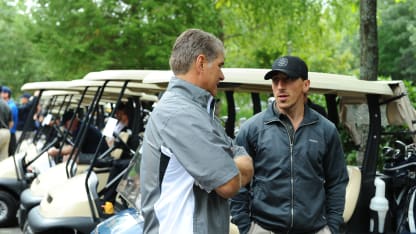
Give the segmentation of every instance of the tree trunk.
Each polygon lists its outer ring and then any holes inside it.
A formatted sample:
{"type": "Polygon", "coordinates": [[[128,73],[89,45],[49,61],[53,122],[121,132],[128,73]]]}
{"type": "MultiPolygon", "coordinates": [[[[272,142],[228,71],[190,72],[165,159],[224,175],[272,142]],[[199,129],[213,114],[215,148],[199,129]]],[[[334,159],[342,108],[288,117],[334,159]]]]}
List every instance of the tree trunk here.
{"type": "Polygon", "coordinates": [[[360,79],[365,80],[377,80],[378,68],[378,48],[377,31],[376,12],[377,4],[377,0],[360,0],[360,44],[361,48],[360,59],[360,79]]]}
{"type": "MultiPolygon", "coordinates": [[[[378,137],[373,138],[374,135],[378,136],[373,124],[377,125],[374,120],[379,120],[379,112],[374,111],[378,109],[378,97],[374,95],[367,95],[369,108],[369,119],[374,122],[370,122],[369,131],[373,131],[370,136],[367,136],[371,145],[367,147],[366,142],[361,144],[358,151],[357,160],[358,165],[362,165],[362,182],[358,202],[356,206],[354,214],[348,224],[348,233],[362,233],[370,229],[370,214],[369,204],[375,192],[374,186],[375,170],[376,163],[373,161],[374,157],[378,155],[378,152],[369,157],[368,151],[373,153],[374,148],[378,147],[373,145],[378,143],[378,137]],[[375,140],[375,142],[369,140],[375,140]]],[[[378,64],[377,26],[376,21],[376,4],[377,0],[360,0],[360,44],[361,48],[360,59],[360,79],[365,80],[377,80],[378,64]]],[[[365,134],[368,134],[367,130],[365,134]]]]}

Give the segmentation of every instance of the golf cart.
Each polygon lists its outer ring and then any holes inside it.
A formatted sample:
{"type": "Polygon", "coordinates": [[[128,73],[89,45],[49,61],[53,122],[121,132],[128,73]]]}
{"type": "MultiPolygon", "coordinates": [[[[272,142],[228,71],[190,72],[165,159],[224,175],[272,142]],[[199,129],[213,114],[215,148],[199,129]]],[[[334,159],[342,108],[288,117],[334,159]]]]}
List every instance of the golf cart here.
{"type": "MultiPolygon", "coordinates": [[[[398,205],[397,197],[393,193],[398,189],[394,187],[398,175],[407,179],[414,179],[416,174],[415,163],[407,162],[416,156],[414,148],[407,145],[401,145],[402,149],[398,150],[391,147],[383,152],[391,157],[382,171],[378,170],[377,163],[381,159],[379,152],[382,136],[392,134],[409,134],[415,143],[415,127],[416,113],[406,93],[406,89],[402,81],[370,81],[360,80],[351,76],[309,72],[309,79],[311,80],[310,95],[324,95],[328,118],[338,126],[345,126],[357,148],[361,148],[363,155],[362,163],[357,166],[353,165],[348,165],[349,182],[347,186],[345,210],[343,215],[344,219],[343,232],[348,233],[408,233],[414,229],[414,221],[408,219],[413,213],[414,206],[412,202],[415,198],[415,187],[404,191],[410,191],[408,196],[401,194],[400,198],[406,201],[401,209],[388,209],[398,205]],[[392,125],[406,127],[409,131],[399,132],[387,132],[385,127],[392,125]],[[398,229],[398,220],[411,227],[398,229]],[[410,197],[407,201],[405,197],[410,197]]],[[[268,70],[262,69],[223,68],[225,80],[219,84],[219,89],[226,92],[229,116],[233,120],[226,124],[227,133],[232,137],[234,133],[233,126],[235,116],[234,99],[234,92],[243,91],[258,93],[271,93],[271,83],[262,79],[268,70]]],[[[115,233],[122,227],[126,227],[139,233],[142,229],[143,219],[140,215],[140,202],[136,193],[131,202],[133,208],[114,216],[98,225],[93,233],[115,233]]],[[[142,82],[156,84],[162,87],[166,87],[172,75],[171,71],[161,71],[149,74],[142,82]]],[[[260,100],[252,95],[254,113],[259,112],[260,100]]],[[[129,190],[128,185],[124,190],[129,190]]],[[[124,192],[121,188],[120,193],[124,192]]]]}
{"type": "MultiPolygon", "coordinates": [[[[88,99],[88,96],[95,96],[99,94],[99,89],[95,87],[91,87],[91,82],[84,82],[76,79],[75,81],[59,82],[59,86],[55,86],[53,90],[45,91],[45,93],[52,92],[53,98],[44,103],[46,109],[50,110],[45,117],[46,123],[43,124],[51,129],[57,134],[53,134],[46,140],[50,143],[44,148],[44,152],[51,162],[53,160],[52,167],[36,176],[29,188],[24,190],[20,195],[20,199],[21,203],[19,209],[18,216],[19,226],[23,228],[26,218],[27,213],[33,206],[38,204],[48,188],[56,186],[75,174],[85,170],[88,166],[88,160],[83,162],[76,159],[77,154],[71,154],[71,160],[59,163],[59,160],[50,158],[46,152],[50,147],[54,146],[61,148],[65,144],[71,144],[76,146],[81,144],[80,137],[71,140],[68,131],[63,130],[62,126],[57,125],[56,122],[67,109],[72,108],[79,110],[91,103],[91,99],[88,99]]],[[[48,87],[57,82],[37,82],[25,84],[22,88],[24,90],[31,88],[44,89],[44,87],[48,87]]],[[[85,115],[85,121],[88,115],[85,115]]],[[[72,119],[70,125],[72,125],[72,119]]]]}
{"type": "MultiPolygon", "coordinates": [[[[27,128],[30,120],[25,123],[21,137],[18,140],[16,153],[0,162],[0,226],[10,226],[16,224],[16,213],[19,206],[20,195],[23,190],[26,189],[35,177],[37,174],[27,170],[27,169],[40,161],[49,161],[45,151],[52,142],[45,141],[46,138],[43,135],[44,125],[40,126],[34,137],[26,137],[27,128]]],[[[43,91],[59,87],[66,87],[66,82],[46,82],[39,86],[35,87],[28,85],[24,91],[39,91],[39,93],[34,100],[29,116],[33,116],[39,103],[45,98],[51,98],[43,96],[43,91]]]]}
{"type": "MultiPolygon", "coordinates": [[[[63,183],[47,190],[39,205],[31,209],[28,216],[27,223],[24,228],[25,233],[51,232],[56,233],[73,233],[74,231],[84,233],[91,231],[100,220],[109,216],[102,208],[103,202],[100,198],[102,194],[116,179],[109,182],[98,179],[99,175],[96,170],[98,161],[111,153],[114,148],[111,148],[103,154],[96,153],[92,156],[90,165],[87,170],[70,178],[63,183]],[[71,191],[77,191],[76,195],[71,191]]],[[[141,130],[143,126],[140,123],[144,116],[143,115],[142,102],[153,102],[157,101],[157,97],[148,93],[156,93],[162,90],[155,85],[141,84],[142,78],[146,72],[141,70],[118,70],[116,71],[105,71],[89,73],[84,77],[83,81],[101,83],[100,87],[102,91],[100,95],[100,102],[111,102],[115,104],[109,119],[103,130],[104,136],[112,136],[114,131],[114,114],[119,104],[123,101],[133,100],[135,108],[135,117],[133,122],[138,125],[133,129],[141,130]]],[[[99,144],[105,144],[103,136],[99,144]]],[[[134,154],[135,149],[127,149],[134,154]]],[[[134,130],[131,134],[139,134],[134,130]]],[[[123,146],[122,140],[120,141],[123,146]]]]}

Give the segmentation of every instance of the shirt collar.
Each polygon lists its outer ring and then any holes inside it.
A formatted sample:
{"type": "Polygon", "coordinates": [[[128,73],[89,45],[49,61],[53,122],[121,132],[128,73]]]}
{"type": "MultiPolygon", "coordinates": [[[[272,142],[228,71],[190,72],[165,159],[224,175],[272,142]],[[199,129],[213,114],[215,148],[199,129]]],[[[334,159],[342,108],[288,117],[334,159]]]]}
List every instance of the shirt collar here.
{"type": "Polygon", "coordinates": [[[177,77],[173,77],[170,81],[167,90],[169,91],[173,89],[177,92],[178,92],[185,96],[201,105],[202,107],[206,109],[209,114],[213,114],[214,113],[215,105],[215,98],[207,91],[189,82],[184,80],[177,77]]]}

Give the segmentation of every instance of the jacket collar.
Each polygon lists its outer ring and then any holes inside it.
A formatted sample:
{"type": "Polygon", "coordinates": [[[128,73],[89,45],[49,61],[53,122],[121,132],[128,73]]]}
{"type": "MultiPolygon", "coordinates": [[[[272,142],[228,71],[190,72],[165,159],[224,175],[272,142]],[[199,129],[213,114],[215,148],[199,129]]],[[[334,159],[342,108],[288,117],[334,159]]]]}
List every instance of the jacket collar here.
{"type": "MultiPolygon", "coordinates": [[[[278,110],[275,106],[275,101],[273,101],[268,107],[265,113],[264,118],[264,123],[266,124],[278,121],[279,122],[283,121],[280,119],[284,116],[278,110]]],[[[305,108],[304,117],[301,123],[301,125],[306,125],[318,121],[319,117],[317,113],[311,110],[309,106],[306,103],[304,107],[305,108]]]]}

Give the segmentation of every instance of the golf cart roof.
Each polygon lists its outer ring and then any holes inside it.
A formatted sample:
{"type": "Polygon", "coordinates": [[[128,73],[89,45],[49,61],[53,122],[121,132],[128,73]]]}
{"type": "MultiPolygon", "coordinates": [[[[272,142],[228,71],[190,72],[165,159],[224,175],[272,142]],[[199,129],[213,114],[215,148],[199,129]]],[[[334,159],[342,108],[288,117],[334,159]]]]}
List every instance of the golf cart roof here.
{"type": "MultiPolygon", "coordinates": [[[[387,100],[387,116],[390,123],[398,125],[405,123],[412,131],[416,130],[415,122],[416,118],[416,113],[406,93],[407,92],[403,82],[399,80],[389,81],[374,81],[360,80],[353,76],[341,75],[325,73],[309,72],[308,76],[310,80],[310,88],[309,93],[314,94],[333,94],[343,98],[344,103],[362,103],[366,102],[368,94],[379,95],[380,97],[379,101],[383,102],[387,100]]],[[[264,80],[264,76],[270,69],[240,68],[223,68],[222,70],[226,79],[219,84],[219,90],[232,90],[238,92],[248,92],[271,93],[271,80],[264,80]]],[[[173,77],[173,72],[168,70],[163,71],[155,71],[150,73],[143,79],[143,83],[151,83],[166,88],[170,79],[173,77]]]]}
{"type": "MultiPolygon", "coordinates": [[[[32,82],[24,84],[21,89],[23,91],[28,91],[47,90],[49,95],[67,95],[79,93],[79,94],[87,87],[89,87],[87,94],[89,96],[94,95],[98,87],[102,87],[106,80],[90,80],[78,79],[80,80],[62,81],[32,82]]],[[[150,84],[146,84],[138,83],[132,82],[134,83],[129,83],[128,87],[125,91],[125,96],[139,96],[148,101],[157,101],[157,96],[146,93],[146,91],[150,91],[150,93],[156,93],[161,91],[162,89],[156,85],[150,84]]],[[[104,99],[111,99],[112,96],[117,97],[113,94],[119,94],[125,82],[117,81],[108,82],[104,91],[104,99]]]]}
{"type": "Polygon", "coordinates": [[[139,81],[143,80],[144,77],[150,73],[159,70],[102,70],[104,71],[99,71],[91,72],[86,75],[85,75],[83,79],[90,80],[114,80],[123,81],[130,80],[139,81]]]}
{"type": "MultiPolygon", "coordinates": [[[[309,72],[308,76],[311,82],[310,89],[310,93],[332,94],[336,94],[340,96],[355,96],[362,97],[368,94],[378,94],[386,96],[393,96],[392,85],[397,85],[399,81],[370,81],[360,80],[353,76],[341,75],[325,73],[309,72]]],[[[249,92],[271,92],[271,80],[264,80],[264,76],[270,69],[240,68],[223,68],[222,70],[226,79],[219,84],[220,90],[229,90],[249,92]]],[[[169,81],[173,75],[173,71],[156,71],[151,73],[150,73],[144,78],[143,83],[151,83],[156,84],[162,87],[166,87],[169,81]]]]}
{"type": "Polygon", "coordinates": [[[163,91],[163,89],[156,85],[152,84],[143,84],[142,81],[144,77],[153,72],[157,71],[159,70],[102,70],[104,71],[91,72],[84,76],[83,80],[100,81],[104,82],[107,81],[112,81],[107,85],[114,86],[118,86],[122,87],[125,81],[129,81],[128,88],[134,91],[140,92],[153,93],[157,93],[163,91]]]}
{"type": "Polygon", "coordinates": [[[21,88],[22,91],[29,91],[48,90],[67,90],[68,84],[69,81],[44,81],[40,82],[33,82],[25,83],[21,88]]]}
{"type": "Polygon", "coordinates": [[[45,90],[66,91],[80,91],[84,90],[85,87],[97,87],[102,86],[102,82],[93,81],[75,80],[71,80],[69,81],[51,81],[33,82],[25,83],[21,88],[22,91],[32,91],[45,90]]]}
{"type": "Polygon", "coordinates": [[[43,92],[42,96],[46,97],[57,96],[61,96],[72,95],[81,94],[77,91],[73,91],[59,90],[48,90],[43,92]]]}

